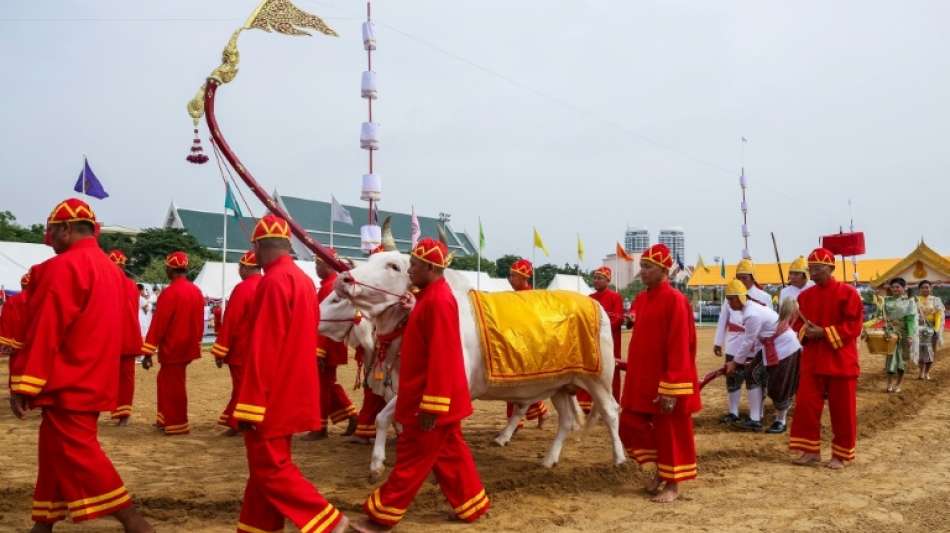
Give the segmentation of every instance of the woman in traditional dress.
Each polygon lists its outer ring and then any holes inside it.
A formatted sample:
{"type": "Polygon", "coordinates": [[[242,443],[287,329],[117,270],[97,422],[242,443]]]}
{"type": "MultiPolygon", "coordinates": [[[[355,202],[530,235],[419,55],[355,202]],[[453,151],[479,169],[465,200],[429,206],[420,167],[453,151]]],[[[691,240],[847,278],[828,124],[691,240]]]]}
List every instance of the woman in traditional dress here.
{"type": "Polygon", "coordinates": [[[885,367],[887,374],[887,392],[900,392],[900,388],[906,368],[907,362],[911,357],[917,337],[917,306],[915,301],[906,296],[906,281],[902,278],[893,278],[889,284],[889,295],[884,299],[883,313],[885,336],[897,336],[897,343],[894,351],[887,356],[885,367]]]}
{"type": "Polygon", "coordinates": [[[941,299],[932,294],[932,285],[930,281],[924,280],[918,283],[918,290],[917,305],[919,313],[919,365],[920,371],[918,379],[930,379],[929,373],[933,364],[936,350],[943,342],[944,318],[945,308],[941,299]]]}

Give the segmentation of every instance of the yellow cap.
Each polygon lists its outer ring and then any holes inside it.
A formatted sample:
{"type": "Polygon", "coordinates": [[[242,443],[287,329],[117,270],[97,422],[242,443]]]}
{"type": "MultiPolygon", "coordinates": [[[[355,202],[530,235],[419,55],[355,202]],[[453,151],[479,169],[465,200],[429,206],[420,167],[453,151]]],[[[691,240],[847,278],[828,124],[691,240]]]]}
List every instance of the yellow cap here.
{"type": "Polygon", "coordinates": [[[746,303],[748,290],[745,285],[745,284],[737,279],[733,279],[727,284],[725,292],[725,296],[736,296],[744,304],[746,303]]]}
{"type": "Polygon", "coordinates": [[[804,256],[800,256],[791,263],[789,268],[789,272],[796,272],[805,274],[807,277],[808,273],[808,262],[804,256]]]}
{"type": "Polygon", "coordinates": [[[742,259],[738,264],[736,268],[736,275],[743,274],[754,275],[754,265],[750,259],[742,259]]]}

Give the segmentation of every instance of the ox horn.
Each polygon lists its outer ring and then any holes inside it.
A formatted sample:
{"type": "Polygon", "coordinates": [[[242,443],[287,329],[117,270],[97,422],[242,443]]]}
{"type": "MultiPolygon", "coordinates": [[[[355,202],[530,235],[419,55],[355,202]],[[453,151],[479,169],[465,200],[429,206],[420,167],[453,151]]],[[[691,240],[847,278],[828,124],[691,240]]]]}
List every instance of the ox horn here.
{"type": "Polygon", "coordinates": [[[396,243],[392,232],[391,221],[391,216],[387,216],[384,220],[381,233],[381,245],[385,251],[397,251],[396,243]]]}
{"type": "Polygon", "coordinates": [[[448,246],[448,240],[446,230],[443,224],[439,223],[437,227],[438,235],[438,240],[447,246],[448,246]]]}

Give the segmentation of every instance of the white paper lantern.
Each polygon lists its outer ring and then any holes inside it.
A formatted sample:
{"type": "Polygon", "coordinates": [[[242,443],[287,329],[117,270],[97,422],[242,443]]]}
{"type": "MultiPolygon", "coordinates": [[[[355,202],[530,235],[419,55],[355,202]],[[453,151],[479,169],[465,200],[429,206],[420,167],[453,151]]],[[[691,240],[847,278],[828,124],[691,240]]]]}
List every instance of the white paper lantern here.
{"type": "Polygon", "coordinates": [[[381,244],[381,227],[377,225],[365,225],[361,227],[361,246],[363,251],[369,252],[381,244]]]}
{"type": "Polygon", "coordinates": [[[746,201],[742,199],[741,204],[741,209],[743,213],[749,212],[748,211],[748,205],[746,201]]]}
{"type": "Polygon", "coordinates": [[[744,248],[742,252],[742,256],[744,259],[748,259],[751,260],[751,254],[750,254],[748,249],[746,248],[744,248]]]}
{"type": "Polygon", "coordinates": [[[741,188],[745,189],[748,185],[748,181],[746,175],[745,177],[744,173],[740,175],[740,184],[741,188]]]}
{"type": "Polygon", "coordinates": [[[364,47],[365,50],[376,50],[375,24],[371,21],[367,21],[362,24],[362,32],[364,47]]]}
{"type": "Polygon", "coordinates": [[[747,225],[746,224],[742,224],[741,228],[742,236],[745,237],[749,237],[750,233],[747,225]]]}
{"type": "Polygon", "coordinates": [[[378,174],[372,173],[370,174],[364,174],[362,180],[361,200],[368,201],[378,201],[381,197],[381,176],[378,174]]]}
{"type": "Polygon", "coordinates": [[[360,144],[361,148],[369,150],[379,150],[379,125],[374,122],[364,122],[361,127],[360,144]]]}
{"type": "Polygon", "coordinates": [[[361,94],[362,98],[374,100],[378,98],[376,73],[373,71],[365,71],[362,73],[361,88],[361,94]]]}

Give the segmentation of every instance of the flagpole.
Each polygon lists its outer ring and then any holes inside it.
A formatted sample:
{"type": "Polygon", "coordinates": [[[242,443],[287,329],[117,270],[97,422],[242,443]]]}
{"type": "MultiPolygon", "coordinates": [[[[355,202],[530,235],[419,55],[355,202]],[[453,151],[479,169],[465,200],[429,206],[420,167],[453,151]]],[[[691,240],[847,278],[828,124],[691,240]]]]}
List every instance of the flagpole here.
{"type": "Polygon", "coordinates": [[[334,224],[333,207],[331,203],[330,218],[330,238],[329,240],[330,248],[333,248],[334,244],[334,224]]]}
{"type": "MultiPolygon", "coordinates": [[[[580,293],[580,266],[581,258],[579,253],[578,256],[578,262],[576,266],[576,278],[577,292],[580,293]]],[[[578,253],[580,250],[580,237],[578,233],[577,237],[578,243],[578,253]]]]}
{"type": "Polygon", "coordinates": [[[85,170],[86,168],[86,156],[87,155],[83,154],[83,163],[81,171],[82,179],[82,193],[85,197],[86,193],[86,186],[87,178],[85,170]]]}
{"type": "Polygon", "coordinates": [[[476,290],[480,290],[480,266],[481,260],[482,242],[482,226],[481,221],[479,216],[478,218],[479,236],[479,241],[477,251],[477,267],[476,286],[476,290]]]}
{"type": "MultiPolygon", "coordinates": [[[[225,205],[223,212],[223,234],[222,257],[222,272],[221,285],[222,289],[221,296],[221,309],[223,313],[225,308],[226,290],[226,274],[227,270],[226,266],[227,240],[227,225],[228,227],[227,213],[228,207],[225,205]]],[[[229,187],[226,182],[226,204],[229,197],[231,199],[229,187]]]]}
{"type": "Polygon", "coordinates": [[[532,249],[532,289],[536,288],[536,277],[535,273],[536,269],[536,254],[537,244],[538,243],[534,242],[537,231],[533,227],[532,244],[533,242],[532,249]]]}

